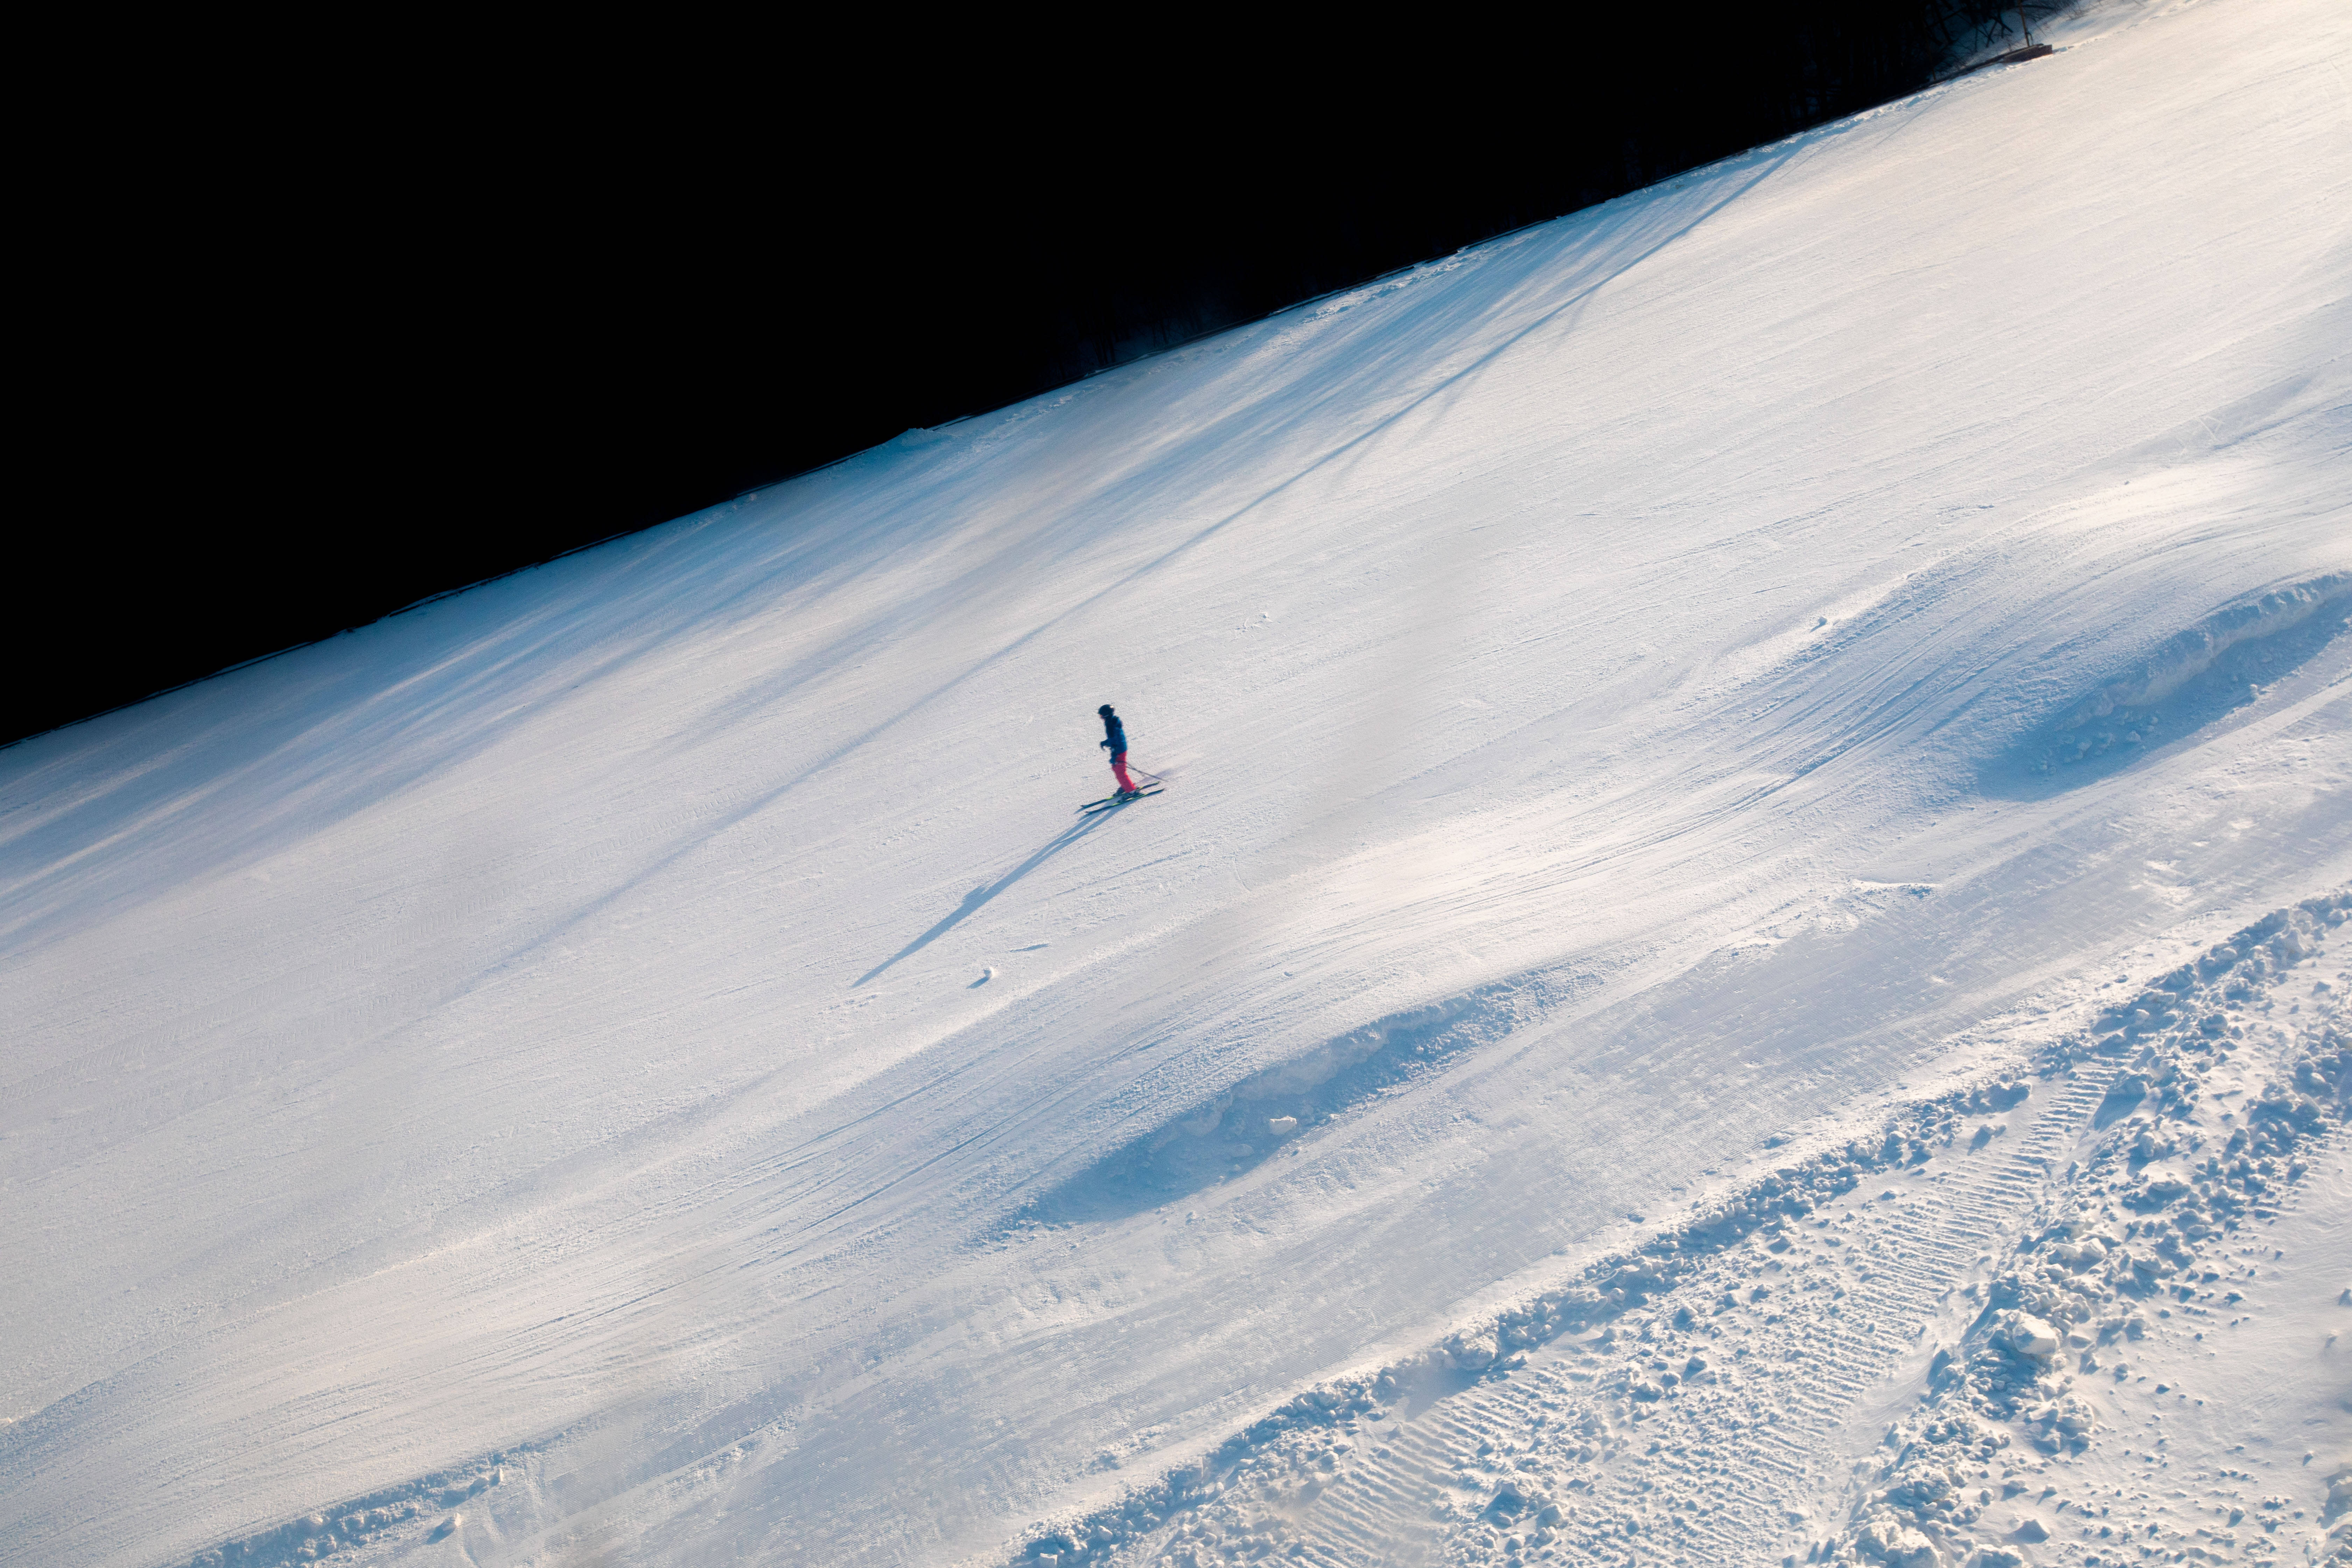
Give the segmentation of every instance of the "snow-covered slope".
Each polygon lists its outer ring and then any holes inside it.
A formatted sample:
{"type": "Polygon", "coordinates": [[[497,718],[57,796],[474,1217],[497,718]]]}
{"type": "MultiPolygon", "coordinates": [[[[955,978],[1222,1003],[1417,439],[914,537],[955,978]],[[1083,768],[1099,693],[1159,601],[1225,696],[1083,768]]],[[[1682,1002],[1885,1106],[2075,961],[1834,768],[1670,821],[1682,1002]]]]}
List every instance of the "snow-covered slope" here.
{"type": "MultiPolygon", "coordinates": [[[[2095,1010],[2255,921],[2352,879],[2352,16],[2328,0],[2212,0],[2090,12],[2053,58],[1979,76],[999,414],[908,437],[819,474],[0,753],[1,1554],[10,1563],[646,1562],[1223,1561],[1289,1542],[1328,1562],[1601,1554],[1645,1516],[1657,1466],[1697,1453],[1741,1493],[1690,1561],[1772,1560],[1893,1516],[1842,1485],[1927,1386],[1927,1350],[1978,1251],[1997,1261],[2063,1166],[1966,1167],[1900,1224],[1868,1210],[1886,1124],[1935,1149],[1976,1086],[2047,1070],[2004,1136],[2057,1160],[2146,1043],[2095,1010]],[[1650,1455],[1620,1413],[1538,1464],[1530,1376],[1480,1353],[1482,1326],[1571,1360],[1593,1334],[1731,1334],[1737,1317],[1679,1325],[1612,1260],[1748,1200],[1785,1165],[1908,1267],[1824,1383],[1749,1374],[1739,1415],[1650,1455]],[[1402,1421],[1412,1444],[1317,1450],[1381,1507],[1241,1486],[1306,1452],[1280,1407],[1402,1421]],[[1106,816],[1094,706],[1108,700],[1167,792],[1106,816]],[[1507,1428],[1562,1522],[1512,1531],[1490,1464],[1507,1428]],[[1406,1448],[1453,1492],[1380,1479],[1406,1448]]],[[[2294,1023],[2238,1059],[2292,1076],[2327,1039],[2296,964],[2332,963],[2326,904],[2234,1003],[2294,1023]]],[[[2347,1233],[2304,1218],[2321,1259],[2282,1315],[2334,1311],[2347,1233]]],[[[2343,1443],[2344,1412],[2294,1407],[2259,1440],[2343,1443]]]]}

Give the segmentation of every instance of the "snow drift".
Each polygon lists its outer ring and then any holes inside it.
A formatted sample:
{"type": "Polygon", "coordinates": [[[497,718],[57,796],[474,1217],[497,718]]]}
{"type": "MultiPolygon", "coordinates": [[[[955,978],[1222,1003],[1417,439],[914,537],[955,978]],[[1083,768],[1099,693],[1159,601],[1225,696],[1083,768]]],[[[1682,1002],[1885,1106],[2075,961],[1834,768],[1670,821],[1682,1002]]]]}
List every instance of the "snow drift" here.
{"type": "Polygon", "coordinates": [[[2079,781],[2083,765],[2130,761],[2137,752],[2186,738],[2260,700],[2266,686],[2294,678],[2306,663],[2323,655],[2352,623],[2352,574],[2334,573],[2273,589],[2221,608],[2170,637],[2071,705],[1986,772],[1988,787],[2000,788],[2003,772],[2079,781]]]}

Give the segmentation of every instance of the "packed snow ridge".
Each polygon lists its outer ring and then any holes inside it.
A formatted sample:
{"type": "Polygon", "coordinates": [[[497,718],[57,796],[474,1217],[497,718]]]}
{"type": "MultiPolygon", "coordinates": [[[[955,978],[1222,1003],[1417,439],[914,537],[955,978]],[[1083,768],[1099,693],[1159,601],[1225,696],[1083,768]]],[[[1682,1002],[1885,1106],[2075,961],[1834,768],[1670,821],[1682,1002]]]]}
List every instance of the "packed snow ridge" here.
{"type": "Polygon", "coordinates": [[[2352,12],[2325,0],[2092,5],[2053,26],[2056,47],[1580,213],[0,752],[0,1563],[101,1568],[572,1563],[1208,1568],[1209,1564],[2303,1563],[2345,1554],[2352,1257],[2343,947],[2352,864],[2352,12]],[[1102,701],[1162,793],[1103,809],[1102,701]]]}

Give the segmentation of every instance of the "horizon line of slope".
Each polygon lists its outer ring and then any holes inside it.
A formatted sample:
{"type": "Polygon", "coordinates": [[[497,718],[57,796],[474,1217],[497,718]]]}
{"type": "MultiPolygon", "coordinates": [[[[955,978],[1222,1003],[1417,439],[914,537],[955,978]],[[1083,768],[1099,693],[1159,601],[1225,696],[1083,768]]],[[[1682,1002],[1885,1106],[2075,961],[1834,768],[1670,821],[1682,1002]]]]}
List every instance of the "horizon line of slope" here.
{"type": "MultiPolygon", "coordinates": [[[[1461,254],[1612,203],[1641,197],[1657,189],[1812,130],[1895,104],[1969,75],[2010,62],[1999,55],[1934,75],[1904,93],[1672,170],[1600,200],[1534,218],[1240,319],[1219,322],[1064,380],[926,426],[917,426],[799,469],[747,486],[667,518],[630,525],[416,597],[349,624],[255,653],[16,735],[0,738],[0,752],[266,663],[620,540],[718,510],[887,449],[924,445],[961,425],[998,416],[1098,377],[1120,372],[1232,332],[1259,327],[1340,297],[1378,289],[1461,254]]],[[[1948,45],[1947,63],[1989,47],[1980,40],[2006,37],[2006,23],[1997,16],[1948,45]]],[[[2061,17],[2094,0],[2051,0],[2046,15],[2061,17]]]]}

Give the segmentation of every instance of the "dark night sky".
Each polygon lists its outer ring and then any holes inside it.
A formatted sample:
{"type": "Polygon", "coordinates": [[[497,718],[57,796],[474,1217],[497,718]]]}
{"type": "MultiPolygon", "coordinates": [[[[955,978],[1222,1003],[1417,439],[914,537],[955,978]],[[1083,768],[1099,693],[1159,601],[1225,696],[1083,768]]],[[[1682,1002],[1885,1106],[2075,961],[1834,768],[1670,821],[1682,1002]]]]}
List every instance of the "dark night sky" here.
{"type": "Polygon", "coordinates": [[[194,58],[228,65],[181,79],[135,122],[54,160],[43,195],[35,411],[20,438],[40,466],[17,537],[3,740],[22,736],[610,534],[658,522],[922,426],[1018,400],[1120,354],[1237,321],[1559,213],[1907,89],[1925,75],[1939,0],[1828,0],[1801,15],[1559,13],[1537,24],[1474,15],[1391,28],[1364,14],[1274,30],[1192,16],[1087,23],[1092,33],[887,27],[485,39],[412,34],[307,40],[205,37],[194,58]]]}

